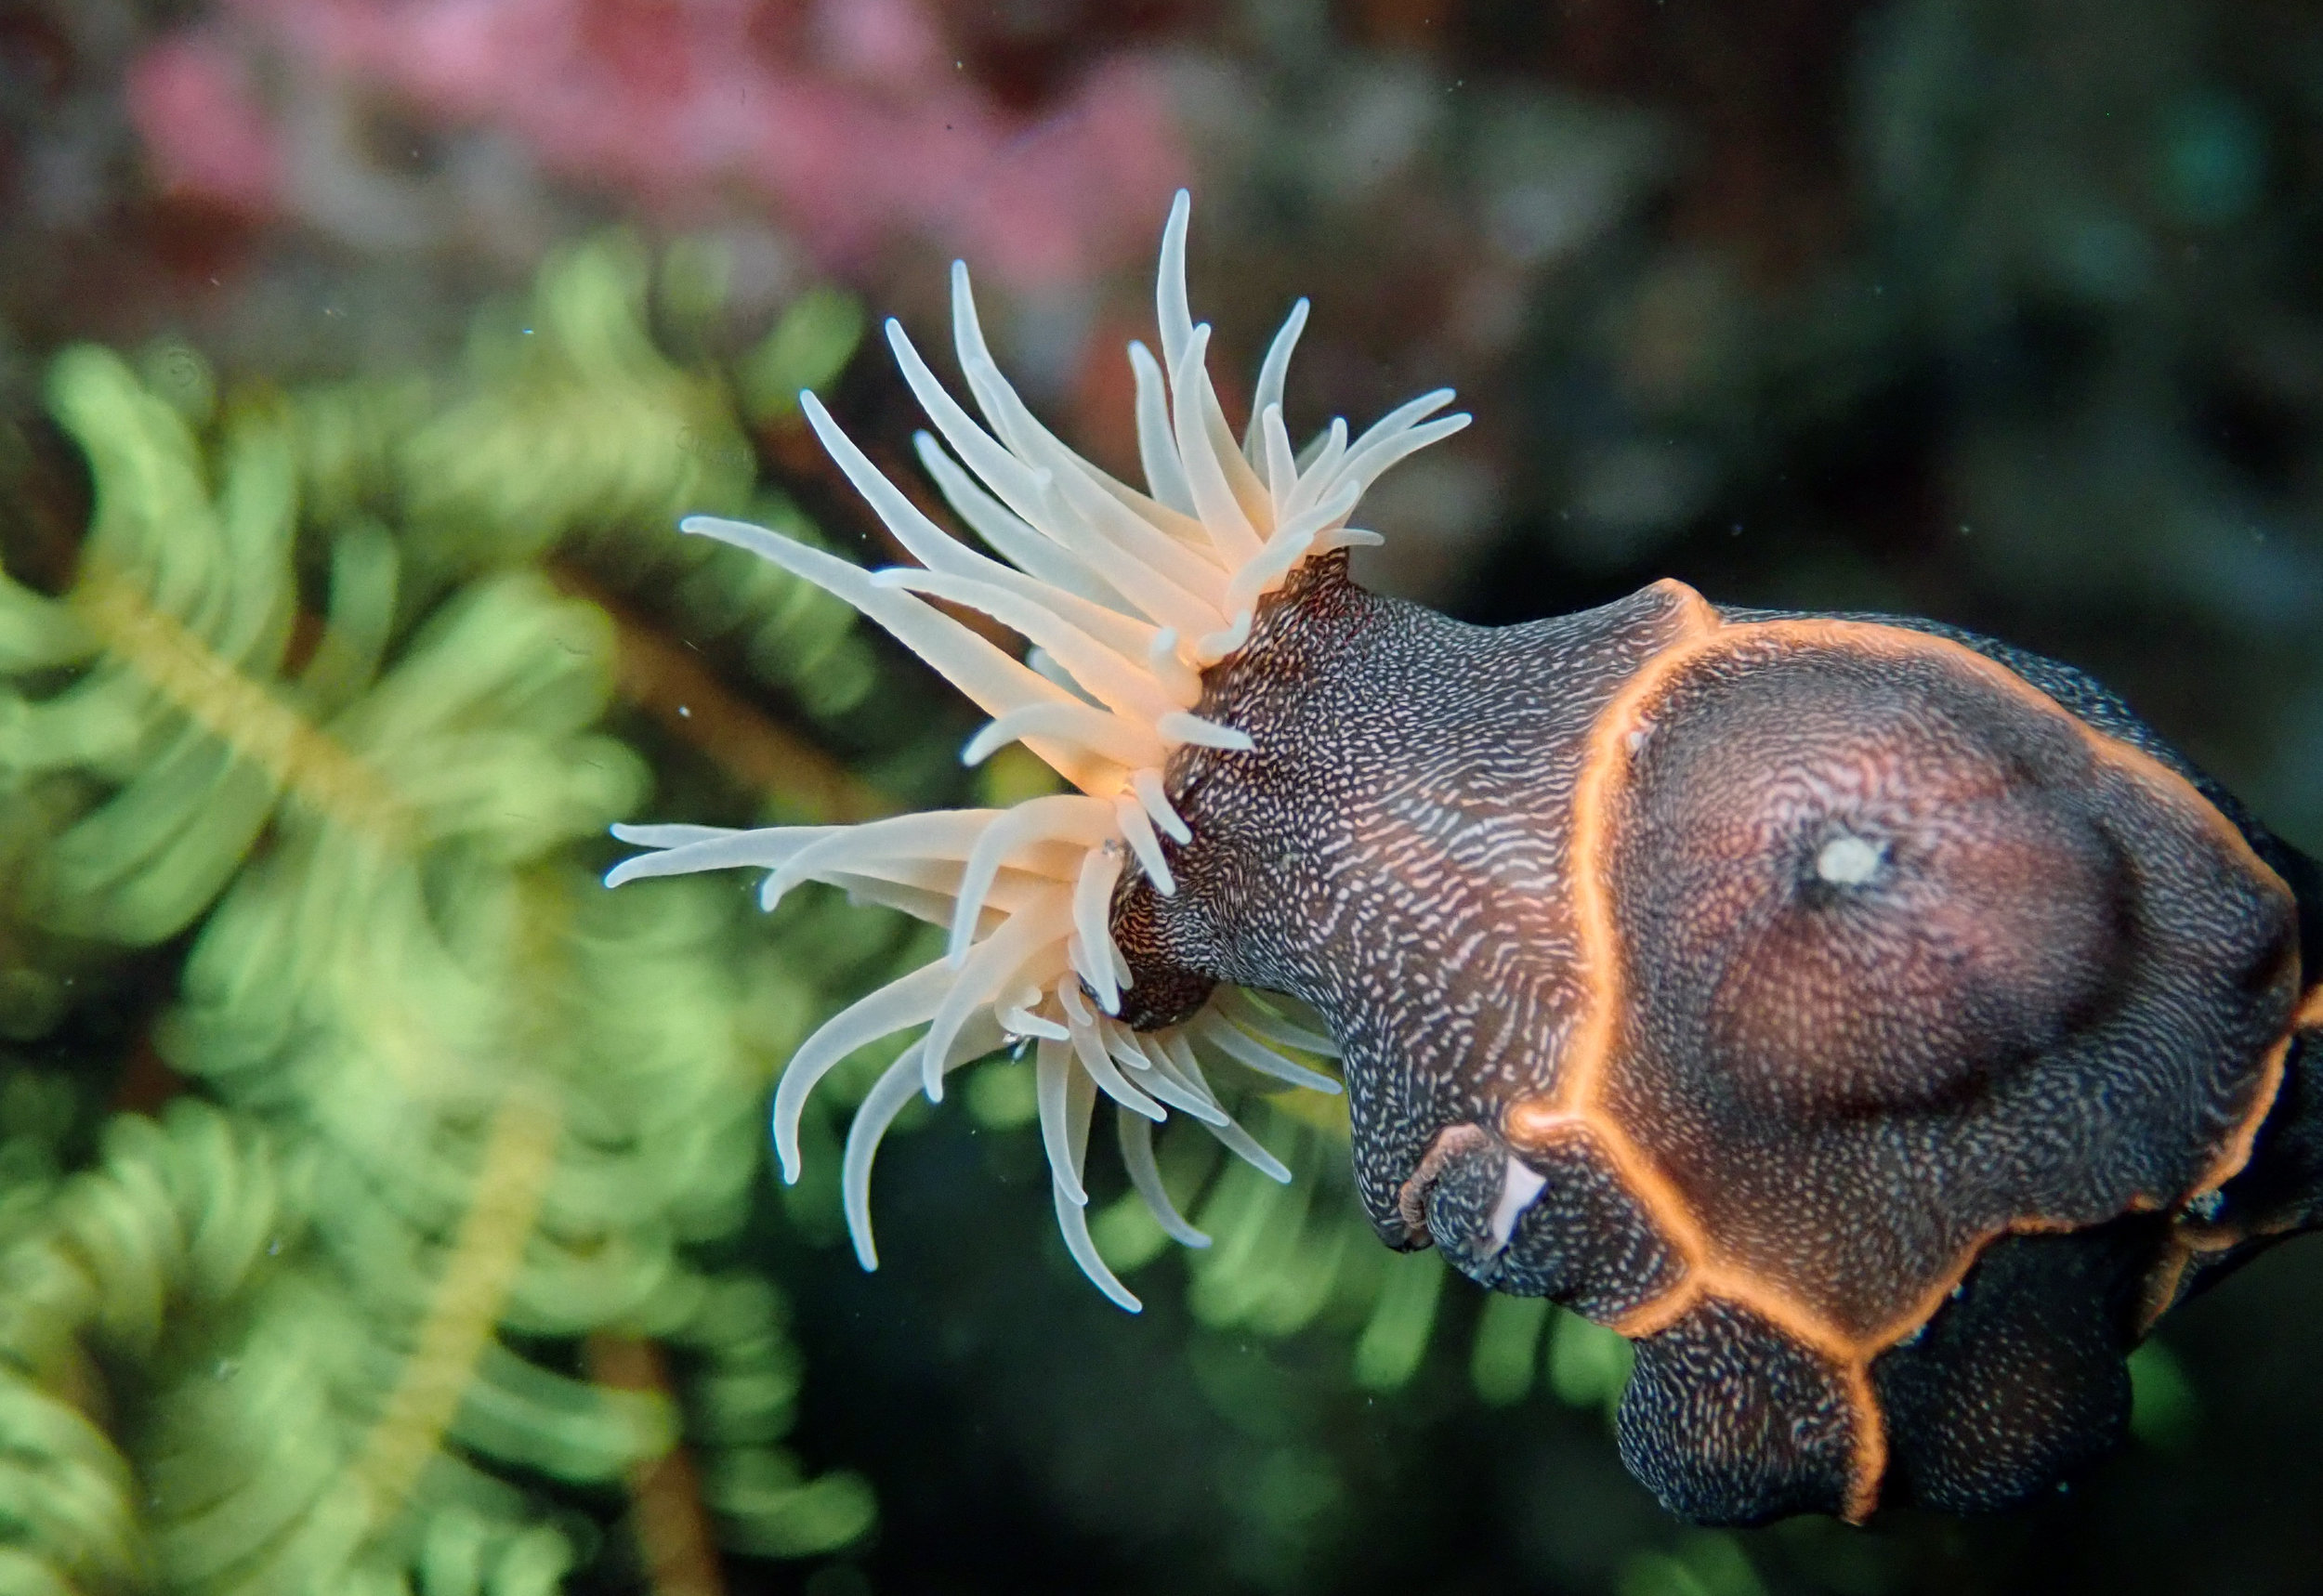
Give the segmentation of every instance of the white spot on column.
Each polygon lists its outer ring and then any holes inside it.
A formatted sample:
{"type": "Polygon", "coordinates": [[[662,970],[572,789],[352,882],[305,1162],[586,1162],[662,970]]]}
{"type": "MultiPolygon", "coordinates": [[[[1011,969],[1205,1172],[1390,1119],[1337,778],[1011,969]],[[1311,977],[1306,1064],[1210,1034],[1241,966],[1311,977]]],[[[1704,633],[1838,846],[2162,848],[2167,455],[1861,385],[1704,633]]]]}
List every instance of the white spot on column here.
{"type": "Polygon", "coordinates": [[[1884,849],[1880,845],[1852,834],[1841,834],[1826,843],[1817,856],[1815,868],[1819,879],[1837,885],[1860,885],[1875,877],[1883,860],[1884,849]]]}
{"type": "Polygon", "coordinates": [[[1506,1249],[1517,1220],[1546,1184],[1546,1178],[1512,1155],[1507,1158],[1503,1189],[1490,1223],[1492,1250],[1496,1253],[1506,1249]]]}

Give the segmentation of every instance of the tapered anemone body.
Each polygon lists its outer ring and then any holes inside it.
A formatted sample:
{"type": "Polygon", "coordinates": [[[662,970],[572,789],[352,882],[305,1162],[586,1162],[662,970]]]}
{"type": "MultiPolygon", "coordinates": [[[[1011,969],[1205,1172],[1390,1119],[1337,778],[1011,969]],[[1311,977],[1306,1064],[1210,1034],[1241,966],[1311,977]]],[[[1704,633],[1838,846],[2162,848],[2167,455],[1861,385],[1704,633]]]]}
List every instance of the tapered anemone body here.
{"type": "Polygon", "coordinates": [[[1619,1425],[1625,1459],[1673,1510],[1701,1521],[1748,1522],[1808,1510],[1862,1517],[1882,1500],[1976,1510],[2026,1499],[2111,1446],[2128,1415],[2124,1359],[2173,1260],[2172,1225],[2214,1208],[2248,1159],[2303,1026],[2299,908],[2286,880],[2313,872],[2078,672],[1923,621],[1725,610],[1669,581],[1601,608],[1513,628],[1480,629],[1361,591],[1330,560],[1307,569],[1261,610],[1246,650],[1211,674],[1199,712],[1245,729],[1253,749],[1177,753],[1167,784],[1192,840],[1171,853],[1175,894],[1125,883],[1114,920],[1137,990],[1199,991],[1206,980],[1291,992],[1314,1008],[1343,1048],[1360,1195],[1389,1246],[1431,1246],[1488,1288],[1553,1298],[1634,1340],[1638,1360],[1619,1425]]]}

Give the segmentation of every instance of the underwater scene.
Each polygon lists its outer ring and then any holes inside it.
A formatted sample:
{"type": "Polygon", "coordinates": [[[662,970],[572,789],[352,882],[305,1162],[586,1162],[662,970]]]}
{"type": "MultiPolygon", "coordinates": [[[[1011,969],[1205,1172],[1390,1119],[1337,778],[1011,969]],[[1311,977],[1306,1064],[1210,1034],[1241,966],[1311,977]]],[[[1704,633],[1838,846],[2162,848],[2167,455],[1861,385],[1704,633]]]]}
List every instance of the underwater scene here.
{"type": "Polygon", "coordinates": [[[740,1596],[1910,1595],[2323,1591],[2323,11],[2272,0],[0,0],[0,1596],[740,1596]]]}

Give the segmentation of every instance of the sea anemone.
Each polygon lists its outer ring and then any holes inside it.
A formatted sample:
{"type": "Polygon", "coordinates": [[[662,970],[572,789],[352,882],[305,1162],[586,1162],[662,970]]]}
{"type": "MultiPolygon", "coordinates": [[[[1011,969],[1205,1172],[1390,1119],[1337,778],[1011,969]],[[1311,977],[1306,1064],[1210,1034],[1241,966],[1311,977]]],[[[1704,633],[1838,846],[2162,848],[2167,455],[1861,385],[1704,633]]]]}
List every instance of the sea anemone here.
{"type": "Polygon", "coordinates": [[[1123,1011],[1132,974],[1109,922],[1118,888],[1132,870],[1165,897],[1176,891],[1162,840],[1191,841],[1163,777],[1179,748],[1251,752],[1249,735],[1195,713],[1208,673],[1245,646],[1260,602],[1316,557],[1379,538],[1347,524],[1365,490],[1397,462],[1467,425],[1443,388],[1409,401],[1352,440],[1342,419],[1294,452],[1281,406],[1286,370],[1309,307],[1296,303],[1262,361],[1245,438],[1237,446],[1205,367],[1211,329],[1191,320],[1186,280],[1187,193],[1178,193],[1164,232],[1156,291],[1162,359],[1131,343],[1143,492],[1077,456],[1030,412],[987,350],[964,262],[953,265],[953,334],[959,361],[983,424],[947,394],[896,321],[886,328],[900,369],[941,438],[917,435],[919,459],[960,517],[999,558],[975,551],[926,517],[849,441],[811,393],[800,396],[807,418],[834,460],[919,566],[868,571],[764,528],[714,517],[689,517],[682,530],[745,547],[831,592],[885,627],[993,717],[963,750],[969,765],[1020,741],[1076,790],[997,809],[935,811],[862,824],[741,831],[685,825],[616,826],[621,840],[659,851],[625,860],[607,882],[732,867],[765,868],[764,908],[804,881],[822,882],[950,928],[946,955],[841,1010],[805,1041],[781,1076],[773,1108],[773,1137],[786,1181],[799,1176],[799,1116],[813,1088],[850,1053],[880,1038],[925,1027],[868,1093],[850,1129],[842,1169],[846,1215],[862,1265],[875,1268],[868,1186],[878,1141],[914,1089],[940,1100],[945,1072],[1004,1045],[1030,1046],[1057,1223],[1073,1259],[1114,1302],[1138,1308],[1091,1242],[1082,1171],[1096,1096],[1113,1100],[1124,1171],[1167,1235],[1190,1247],[1208,1242],[1173,1207],[1156,1166],[1150,1131],[1173,1107],[1201,1121],[1229,1148],[1279,1180],[1289,1172],[1236,1123],[1204,1078],[1205,1053],[1294,1085],[1336,1092],[1338,1082],[1280,1051],[1335,1057],[1332,1040],[1231,985],[1216,986],[1188,1016],[1141,1030],[1123,1011]],[[978,609],[1033,646],[1021,662],[926,600],[978,609]]]}
{"type": "Polygon", "coordinates": [[[847,830],[623,831],[660,852],[614,876],[736,864],[771,868],[768,895],[820,878],[951,925],[947,956],[845,1010],[802,1048],[776,1093],[776,1141],[794,1173],[800,1103],[839,1057],[883,1034],[927,1027],[867,1097],[849,1136],[844,1186],[864,1261],[870,1157],[909,1093],[1012,1038],[1031,1048],[1057,1212],[1072,1254],[1116,1302],[1134,1303],[1090,1246],[1081,1171],[1096,1095],[1114,1097],[1129,1176],[1170,1234],[1196,1242],[1155,1176],[1149,1124],[1175,1106],[1266,1168],[1203,1080],[1201,1053],[1309,1085],[1322,1080],[1291,1054],[1329,1046],[1253,992],[1292,994],[1341,1050],[1357,1195],[1386,1246],[1427,1247],[1488,1289],[1551,1299],[1633,1340],[1636,1358],[1617,1421],[1623,1459],[1670,1509],[1698,1522],[1750,1523],[1805,1511],[1864,1518],[1883,1502],[1978,1511],[2032,1500],[2109,1449],[2128,1420],[2126,1354],[2169,1304],[2316,1214],[2310,1050],[2323,1045],[2323,877],[2085,675],[1987,638],[1912,617],[1814,616],[1723,607],[1666,578],[1608,605],[1512,627],[1477,627],[1362,590],[1347,572],[1348,515],[1379,471],[1463,422],[1430,393],[1350,442],[1339,425],[1294,456],[1280,402],[1300,307],[1263,363],[1250,436],[1238,450],[1202,369],[1208,336],[1185,308],[1183,200],[1165,232],[1159,310],[1166,368],[1133,347],[1147,495],[1094,472],[1034,422],[991,365],[961,276],[954,314],[962,365],[991,432],[956,407],[891,326],[903,371],[953,452],[922,443],[930,474],[1004,564],[949,540],[808,406],[838,462],[925,569],[872,574],[753,528],[695,519],[689,528],[751,546],[876,618],[993,714],[967,757],[1020,739],[1079,791],[994,812],[920,815],[847,830]],[[1034,645],[1020,665],[932,606],[978,608],[1034,645]]]}

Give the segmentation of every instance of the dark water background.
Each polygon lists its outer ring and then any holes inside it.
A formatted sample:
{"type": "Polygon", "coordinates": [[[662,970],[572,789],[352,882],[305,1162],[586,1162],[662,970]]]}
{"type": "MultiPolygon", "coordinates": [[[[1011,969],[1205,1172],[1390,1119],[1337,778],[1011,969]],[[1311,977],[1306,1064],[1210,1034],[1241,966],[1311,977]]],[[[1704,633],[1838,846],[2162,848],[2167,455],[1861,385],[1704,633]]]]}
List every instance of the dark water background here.
{"type": "MultiPolygon", "coordinates": [[[[1477,424],[1389,478],[1361,517],[1388,535],[1370,579],[1480,621],[1511,621],[1603,601],[1666,574],[1739,604],[1925,613],[2064,658],[2103,677],[2293,843],[2323,849],[2323,18],[2287,0],[59,0],[0,6],[0,556],[28,594],[73,592],[124,400],[78,429],[59,408],[59,352],[102,345],[179,417],[218,490],[237,416],[294,417],[291,662],[310,659],[338,552],[359,523],[402,551],[385,646],[392,664],[469,590],[515,569],[615,619],[600,724],[644,760],[628,800],[491,856],[532,881],[608,864],[604,818],[842,818],[852,802],[957,802],[967,711],[884,642],[768,627],[662,564],[676,513],[772,504],[865,560],[884,551],[783,399],[786,379],[817,382],[849,431],[901,473],[917,414],[859,309],[940,344],[944,262],[969,260],[1001,359],[1063,437],[1128,471],[1126,337],[1150,335],[1150,253],[1173,189],[1194,191],[1193,293],[1227,371],[1247,372],[1293,296],[1316,302],[1290,389],[1297,432],[1449,383],[1477,424]],[[553,274],[580,247],[610,288],[553,274]]],[[[897,957],[896,932],[742,915],[722,896],[701,945],[744,990],[724,1207],[668,1227],[686,1266],[778,1282],[787,1397],[754,1433],[801,1466],[867,1481],[877,1523],[727,1533],[726,1589],[855,1592],[1621,1591],[1625,1596],[2218,1590],[2262,1596],[2323,1589],[2323,1248],[2292,1245],[2166,1321],[2130,1448],[2054,1503],[1986,1523],[1906,1515],[1708,1537],[1670,1523],[1622,1472],[1587,1381],[1535,1371],[1488,1402],[1472,1366],[1481,1303],[1453,1280],[1411,1367],[1357,1378],[1382,1286],[1357,1260],[1306,1310],[1228,1305],[1167,1257],[1133,1275],[1148,1311],[1124,1317],[1087,1289],[1053,1241],[1037,1144],[1004,1078],[890,1145],[878,1187],[884,1267],[866,1277],[833,1234],[827,1167],[786,1204],[753,1159],[764,1080],[806,1025],[897,957]]],[[[294,806],[205,844],[217,878],[150,922],[97,913],[46,862],[69,829],[160,767],[162,731],[101,760],[0,748],[2,1232],[20,1251],[50,1236],[111,1116],[190,1098],[325,1162],[362,1139],[312,1061],[254,1088],[177,1024],[218,895],[299,857],[294,806]]],[[[133,1476],[227,1446],[185,1381],[261,1310],[173,1286],[151,1337],[86,1330],[93,1373],[38,1377],[109,1433],[133,1476]]],[[[492,1512],[552,1526],[580,1589],[694,1589],[720,1564],[653,1564],[637,1466],[507,1444],[465,1419],[430,1442],[516,1487],[492,1512]]],[[[501,1326],[500,1341],[562,1378],[616,1383],[610,1350],[660,1338],[614,1312],[501,1326]]],[[[260,1554],[194,1558],[141,1485],[119,1487],[165,1589],[265,1589],[260,1554]]],[[[722,1466],[702,1359],[673,1333],[664,1350],[719,1524],[751,1521],[722,1466]]],[[[374,1516],[360,1555],[429,1591],[476,1588],[411,1550],[433,1505],[374,1516]]],[[[1277,1222],[1306,1249],[1371,1246],[1319,1131],[1315,1212],[1277,1222]]],[[[313,1276],[392,1328],[425,1302],[367,1292],[364,1246],[319,1244],[313,1276]]],[[[426,1258],[460,1255],[459,1207],[390,1202],[387,1177],[336,1201],[394,1209],[426,1258]]],[[[491,1166],[474,1102],[414,1131],[410,1161],[491,1166]]],[[[105,1589],[37,1510],[6,1509],[0,1540],[105,1589]]],[[[49,700],[88,665],[7,656],[7,711],[49,700]]],[[[382,1412],[374,1390],[319,1456],[350,1469],[382,1412]]],[[[164,681],[155,726],[220,726],[164,681]]],[[[350,1041],[348,1084],[386,1079],[350,1041]]]]}

